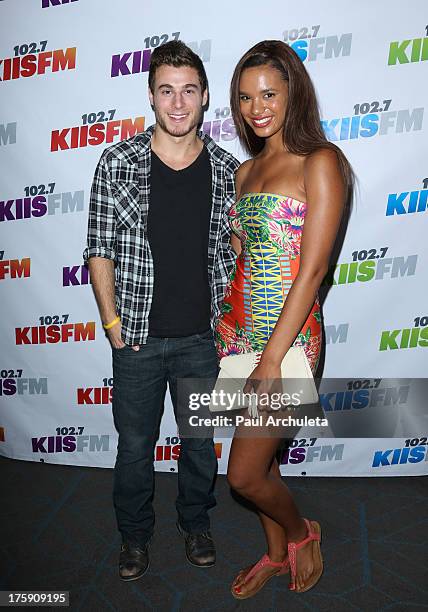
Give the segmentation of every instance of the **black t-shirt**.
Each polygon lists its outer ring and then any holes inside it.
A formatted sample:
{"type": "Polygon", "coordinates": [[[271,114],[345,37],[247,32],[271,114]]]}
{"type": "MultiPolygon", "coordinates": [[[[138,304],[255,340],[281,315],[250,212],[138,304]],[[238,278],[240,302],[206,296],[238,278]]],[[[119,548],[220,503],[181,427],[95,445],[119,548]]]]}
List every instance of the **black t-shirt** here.
{"type": "Polygon", "coordinates": [[[153,299],[149,315],[149,335],[160,337],[177,337],[190,335],[208,330],[210,326],[210,311],[211,299],[208,275],[208,242],[212,200],[211,167],[208,151],[204,146],[200,154],[190,166],[177,171],[169,167],[152,151],[151,156],[151,176],[150,199],[148,218],[148,237],[154,264],[154,286],[153,299]]]}

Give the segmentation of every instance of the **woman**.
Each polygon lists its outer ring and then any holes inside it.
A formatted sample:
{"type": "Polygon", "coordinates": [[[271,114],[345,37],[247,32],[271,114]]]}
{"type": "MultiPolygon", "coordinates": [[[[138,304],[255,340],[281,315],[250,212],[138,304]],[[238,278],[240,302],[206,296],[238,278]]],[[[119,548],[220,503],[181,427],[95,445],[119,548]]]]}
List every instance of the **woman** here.
{"type": "MultiPolygon", "coordinates": [[[[315,91],[301,60],[289,46],[279,41],[263,41],[251,48],[241,59],[235,69],[231,85],[231,108],[240,141],[253,157],[241,165],[236,175],[237,201],[229,213],[232,230],[232,245],[238,256],[235,268],[231,274],[216,331],[216,340],[219,357],[262,350],[261,359],[247,381],[246,391],[257,384],[257,393],[269,392],[273,380],[281,378],[280,363],[291,346],[302,346],[313,372],[317,369],[321,344],[321,319],[317,292],[328,268],[329,259],[339,226],[345,202],[352,188],[352,171],[343,153],[326,139],[321,127],[315,91]]],[[[315,585],[322,573],[319,523],[302,518],[281,476],[275,456],[280,440],[274,437],[241,437],[238,430],[232,443],[228,468],[230,486],[257,508],[267,540],[267,553],[255,564],[241,571],[232,585],[232,594],[240,600],[252,596],[273,576],[291,571],[290,589],[303,592],[315,585]]]]}

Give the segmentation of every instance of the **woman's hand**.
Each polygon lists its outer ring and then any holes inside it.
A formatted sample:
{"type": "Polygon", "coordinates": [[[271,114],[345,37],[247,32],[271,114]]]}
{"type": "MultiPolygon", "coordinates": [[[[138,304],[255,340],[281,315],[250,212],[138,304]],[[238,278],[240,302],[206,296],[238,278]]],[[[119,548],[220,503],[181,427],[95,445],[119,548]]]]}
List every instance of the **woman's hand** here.
{"type": "Polygon", "coordinates": [[[266,409],[269,407],[270,403],[266,397],[269,396],[273,393],[278,393],[282,394],[281,371],[280,365],[272,362],[265,362],[261,361],[257,367],[252,372],[248,378],[244,388],[244,393],[256,393],[259,399],[258,404],[259,408],[266,409]],[[265,396],[262,401],[262,396],[265,396]]]}

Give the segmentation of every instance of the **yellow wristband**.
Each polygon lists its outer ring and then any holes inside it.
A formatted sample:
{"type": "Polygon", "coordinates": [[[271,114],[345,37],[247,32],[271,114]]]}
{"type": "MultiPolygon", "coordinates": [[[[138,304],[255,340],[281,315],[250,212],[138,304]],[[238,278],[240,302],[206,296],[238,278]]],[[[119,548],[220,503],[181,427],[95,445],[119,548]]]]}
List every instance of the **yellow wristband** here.
{"type": "Polygon", "coordinates": [[[110,323],[106,324],[103,324],[103,328],[107,330],[111,328],[115,325],[120,321],[120,316],[115,317],[110,323]]]}

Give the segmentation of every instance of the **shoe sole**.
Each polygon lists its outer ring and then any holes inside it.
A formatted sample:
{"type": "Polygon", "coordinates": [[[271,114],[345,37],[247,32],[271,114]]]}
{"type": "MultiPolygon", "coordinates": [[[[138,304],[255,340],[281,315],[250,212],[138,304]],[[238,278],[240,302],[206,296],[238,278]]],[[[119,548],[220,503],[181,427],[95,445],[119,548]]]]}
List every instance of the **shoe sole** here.
{"type": "Polygon", "coordinates": [[[190,560],[191,559],[187,556],[187,552],[186,554],[186,558],[189,564],[190,564],[194,567],[203,568],[213,567],[215,565],[215,561],[213,562],[201,565],[197,564],[190,560]]]}
{"type": "MultiPolygon", "coordinates": [[[[272,575],[266,578],[266,580],[262,583],[260,585],[258,589],[249,593],[245,595],[240,595],[234,591],[233,585],[230,590],[233,597],[238,600],[242,600],[250,598],[257,594],[265,585],[269,580],[277,576],[281,575],[281,572],[277,573],[272,575]]],[[[289,573],[287,572],[282,572],[283,573],[289,573]]]]}

